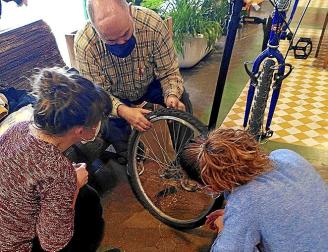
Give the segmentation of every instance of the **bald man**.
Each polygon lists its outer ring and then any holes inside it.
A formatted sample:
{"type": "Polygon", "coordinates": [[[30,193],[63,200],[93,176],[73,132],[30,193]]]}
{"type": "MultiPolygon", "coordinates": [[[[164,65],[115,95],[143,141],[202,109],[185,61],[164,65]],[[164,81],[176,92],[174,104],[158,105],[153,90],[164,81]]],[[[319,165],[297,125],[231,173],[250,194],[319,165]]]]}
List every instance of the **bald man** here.
{"type": "Polygon", "coordinates": [[[130,125],[140,131],[145,131],[151,127],[151,123],[145,117],[149,110],[133,106],[144,102],[144,101],[191,112],[191,106],[188,94],[184,91],[183,80],[180,74],[177,59],[172,40],[165,24],[158,14],[146,8],[130,5],[124,0],[90,0],[87,6],[90,20],[76,36],[74,45],[77,65],[80,73],[87,78],[100,85],[109,92],[113,105],[113,113],[116,118],[109,118],[107,125],[107,129],[102,132],[103,138],[113,144],[118,153],[125,152],[128,139],[131,129],[130,125]]]}

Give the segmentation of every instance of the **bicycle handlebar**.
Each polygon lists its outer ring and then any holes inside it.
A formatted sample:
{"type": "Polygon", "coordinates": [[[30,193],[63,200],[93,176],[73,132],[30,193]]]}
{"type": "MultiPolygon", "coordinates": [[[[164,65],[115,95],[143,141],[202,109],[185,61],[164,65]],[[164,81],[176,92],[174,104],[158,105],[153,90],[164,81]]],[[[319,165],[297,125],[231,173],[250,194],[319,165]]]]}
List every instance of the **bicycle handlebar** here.
{"type": "Polygon", "coordinates": [[[291,0],[278,0],[276,1],[274,0],[275,5],[279,12],[280,11],[288,11],[289,8],[291,3],[291,0]]]}

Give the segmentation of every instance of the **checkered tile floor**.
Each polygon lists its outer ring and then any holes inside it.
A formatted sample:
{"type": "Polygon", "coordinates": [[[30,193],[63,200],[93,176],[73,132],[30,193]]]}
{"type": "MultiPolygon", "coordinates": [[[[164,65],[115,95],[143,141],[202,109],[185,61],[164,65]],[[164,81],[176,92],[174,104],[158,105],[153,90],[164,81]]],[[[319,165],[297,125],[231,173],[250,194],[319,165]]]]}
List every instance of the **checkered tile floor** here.
{"type": "MultiPolygon", "coordinates": [[[[310,3],[309,7],[316,8],[328,8],[328,1],[326,0],[312,0],[310,3]]],[[[309,0],[300,0],[298,4],[298,7],[305,7],[307,4],[309,0]]],[[[292,3],[293,5],[293,2],[292,3]]]]}
{"type": "MultiPolygon", "coordinates": [[[[324,149],[328,149],[328,68],[323,70],[323,58],[328,56],[328,38],[326,38],[321,48],[320,53],[318,58],[314,58],[316,47],[321,31],[316,29],[308,29],[304,30],[300,29],[298,36],[312,37],[314,47],[311,56],[306,60],[295,60],[291,51],[285,62],[293,64],[294,68],[291,74],[283,83],[279,99],[271,126],[274,133],[270,140],[298,145],[313,147],[324,149]]],[[[229,127],[242,128],[246,96],[247,96],[248,84],[246,86],[223,122],[223,127],[229,127]]],[[[280,51],[285,52],[287,47],[287,43],[282,43],[280,51]]]]}

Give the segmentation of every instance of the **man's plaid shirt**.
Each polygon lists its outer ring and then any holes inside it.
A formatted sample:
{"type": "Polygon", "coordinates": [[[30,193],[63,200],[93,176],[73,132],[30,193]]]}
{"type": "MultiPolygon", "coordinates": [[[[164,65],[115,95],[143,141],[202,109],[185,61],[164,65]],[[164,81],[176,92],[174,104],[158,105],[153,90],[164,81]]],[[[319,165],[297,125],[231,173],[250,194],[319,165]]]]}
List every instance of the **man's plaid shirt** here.
{"type": "Polygon", "coordinates": [[[118,58],[107,51],[104,43],[99,37],[92,25],[89,21],[82,30],[77,33],[75,40],[75,55],[78,69],[83,76],[100,85],[111,94],[113,105],[113,114],[117,116],[117,108],[121,103],[119,99],[127,99],[131,101],[137,100],[143,96],[147,90],[148,85],[156,78],[160,81],[163,90],[164,98],[172,94],[180,98],[183,92],[183,81],[179,71],[178,63],[172,40],[169,34],[164,22],[158,14],[146,8],[131,6],[132,10],[132,15],[135,26],[135,35],[137,42],[136,46],[131,55],[125,58],[118,58]]]}

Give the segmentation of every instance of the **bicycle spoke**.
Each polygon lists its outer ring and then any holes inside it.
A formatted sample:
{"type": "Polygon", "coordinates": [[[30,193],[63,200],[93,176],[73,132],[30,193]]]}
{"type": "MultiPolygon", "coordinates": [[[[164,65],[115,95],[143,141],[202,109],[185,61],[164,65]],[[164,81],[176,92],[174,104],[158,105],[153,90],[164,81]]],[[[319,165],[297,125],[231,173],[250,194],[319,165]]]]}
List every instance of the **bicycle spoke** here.
{"type": "Polygon", "coordinates": [[[134,172],[132,174],[130,179],[133,190],[137,194],[140,201],[148,210],[162,221],[172,226],[188,228],[199,226],[206,215],[213,208],[214,200],[197,190],[190,190],[189,184],[183,184],[186,176],[177,159],[177,155],[183,151],[183,147],[193,136],[198,135],[206,127],[196,120],[190,115],[179,111],[171,110],[164,110],[163,117],[152,117],[151,121],[154,127],[150,130],[144,133],[133,131],[131,138],[134,147],[129,149],[134,153],[129,153],[135,160],[129,163],[134,172]],[[142,175],[137,173],[141,167],[143,171],[142,175]]]}
{"type": "MultiPolygon", "coordinates": [[[[177,141],[175,141],[175,145],[174,149],[176,152],[178,140],[179,137],[178,137],[180,133],[180,122],[179,125],[177,126],[179,126],[177,134],[177,139],[176,137],[177,141]]],[[[173,124],[173,132],[175,132],[175,128],[173,124]]]]}
{"type": "MultiPolygon", "coordinates": [[[[162,155],[164,159],[164,161],[168,162],[166,163],[169,164],[169,159],[170,159],[167,153],[164,149],[162,145],[161,146],[160,141],[157,134],[155,130],[153,131],[151,131],[153,137],[156,138],[158,145],[161,150],[162,155]],[[155,132],[155,137],[154,135],[155,132]]],[[[165,143],[164,141],[163,143],[165,143]]]]}
{"type": "MultiPolygon", "coordinates": [[[[148,159],[153,161],[160,165],[164,166],[162,167],[167,166],[167,164],[162,162],[158,159],[156,159],[150,156],[151,155],[144,155],[143,157],[146,159],[148,159]]],[[[144,154],[146,153],[138,146],[139,149],[142,150],[144,154]]]]}
{"type": "MultiPolygon", "coordinates": [[[[181,145],[181,146],[176,154],[178,157],[181,152],[182,152],[183,148],[181,148],[185,146],[183,145],[181,145]]],[[[186,143],[189,143],[190,141],[193,137],[194,136],[190,136],[187,140],[186,143]]]]}
{"type": "Polygon", "coordinates": [[[160,127],[160,130],[162,138],[163,143],[167,142],[165,140],[163,129],[163,127],[160,127]]]}
{"type": "MultiPolygon", "coordinates": [[[[146,141],[148,146],[149,146],[149,150],[151,151],[153,156],[156,157],[157,156],[152,147],[151,146],[151,145],[147,139],[146,137],[145,140],[146,141]]],[[[159,159],[155,159],[158,160],[155,162],[159,163],[162,163],[159,159]]],[[[164,162],[164,166],[167,166],[167,162],[166,165],[164,162]]]]}
{"type": "Polygon", "coordinates": [[[184,141],[183,141],[185,138],[186,134],[188,130],[188,129],[185,128],[184,130],[184,134],[182,139],[183,140],[179,141],[179,149],[175,152],[180,153],[183,147],[183,145],[184,141]]]}

